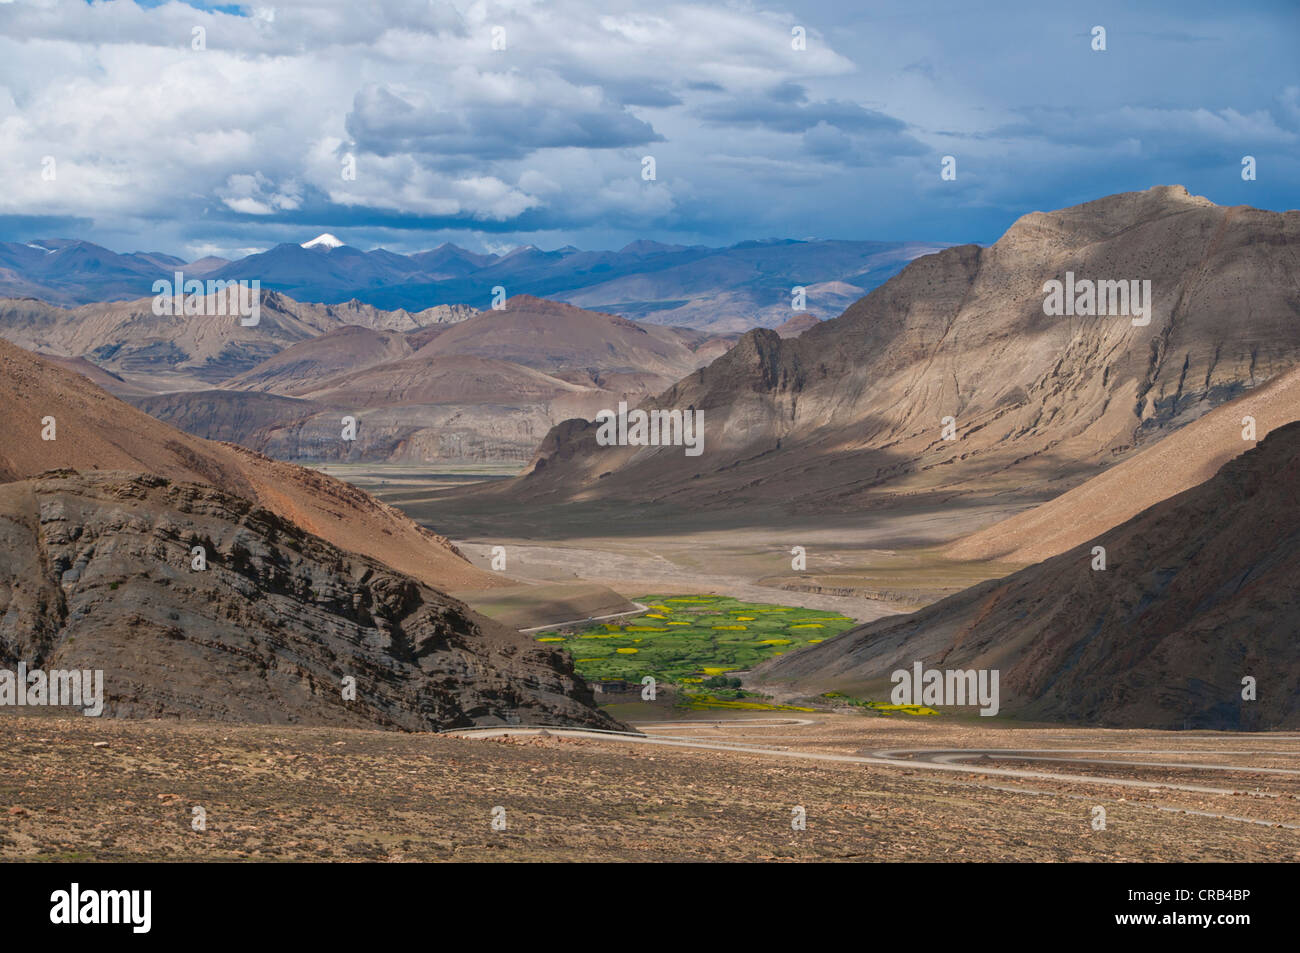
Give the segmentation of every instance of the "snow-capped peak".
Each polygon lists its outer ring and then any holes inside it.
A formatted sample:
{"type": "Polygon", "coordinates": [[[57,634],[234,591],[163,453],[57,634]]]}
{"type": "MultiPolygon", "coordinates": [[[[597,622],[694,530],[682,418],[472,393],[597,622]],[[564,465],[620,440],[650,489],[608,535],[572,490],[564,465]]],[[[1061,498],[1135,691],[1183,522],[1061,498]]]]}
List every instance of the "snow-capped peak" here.
{"type": "Polygon", "coordinates": [[[302,243],[301,247],[308,248],[323,247],[329,249],[337,248],[345,245],[342,241],[330,233],[323,233],[314,239],[306,243],[302,243]]]}

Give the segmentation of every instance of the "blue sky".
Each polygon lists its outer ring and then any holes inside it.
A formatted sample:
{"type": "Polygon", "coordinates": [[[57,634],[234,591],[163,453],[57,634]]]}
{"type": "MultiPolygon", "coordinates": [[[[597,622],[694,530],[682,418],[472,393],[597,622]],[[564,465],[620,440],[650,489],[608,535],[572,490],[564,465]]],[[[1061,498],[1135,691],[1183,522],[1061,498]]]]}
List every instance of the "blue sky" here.
{"type": "Polygon", "coordinates": [[[984,3],[685,3],[602,0],[446,3],[417,0],[269,0],[263,5],[0,0],[0,165],[9,187],[0,192],[0,240],[82,236],[119,250],[235,255],[331,231],[353,245],[413,252],[447,241],[498,251],[518,244],[612,249],[636,238],[715,245],[768,237],[992,242],[1018,215],[1159,184],[1180,184],[1217,202],[1281,209],[1300,206],[1300,3],[984,3]],[[1257,158],[1257,181],[1240,178],[1245,154],[1257,158]],[[939,177],[944,155],[956,157],[956,180],[939,177]],[[1105,27],[1107,50],[1094,52],[1090,30],[1105,27]],[[655,159],[655,180],[642,178],[644,156],[655,159]],[[806,49],[791,48],[796,26],[806,33],[806,49]]]}

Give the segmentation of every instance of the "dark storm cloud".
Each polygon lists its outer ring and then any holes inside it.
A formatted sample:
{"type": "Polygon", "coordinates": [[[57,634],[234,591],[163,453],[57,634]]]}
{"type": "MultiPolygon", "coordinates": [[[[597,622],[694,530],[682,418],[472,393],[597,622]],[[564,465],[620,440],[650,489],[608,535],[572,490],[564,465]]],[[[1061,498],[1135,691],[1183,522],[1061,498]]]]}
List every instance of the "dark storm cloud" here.
{"type": "Polygon", "coordinates": [[[0,232],[17,239],[63,234],[109,245],[204,253],[241,250],[345,227],[357,244],[460,231],[510,241],[618,247],[633,238],[724,244],[759,235],[991,241],[1022,213],[1161,183],[1179,183],[1220,203],[1287,209],[1300,193],[1300,3],[1251,0],[1228,8],[1216,0],[1095,0],[1085,12],[1029,0],[1005,0],[994,15],[980,5],[887,0],[867,5],[805,0],[798,5],[586,0],[482,4],[381,0],[268,0],[263,4],[0,3],[0,53],[7,67],[0,94],[0,232]],[[1258,158],[1258,180],[1240,179],[1242,155],[1258,158]],[[939,179],[942,156],[957,157],[958,178],[939,179]],[[1090,48],[1093,25],[1107,27],[1107,51],[1090,48]],[[58,179],[40,178],[47,156],[58,160],[58,179]],[[806,28],[806,48],[791,46],[795,26],[806,28]],[[206,48],[192,48],[193,29],[206,30],[206,48]],[[643,178],[648,157],[658,174],[643,178]]]}
{"type": "Polygon", "coordinates": [[[520,159],[540,149],[555,148],[613,149],[659,141],[663,138],[649,124],[617,106],[604,101],[594,108],[567,108],[562,105],[501,103],[459,105],[435,101],[419,94],[401,94],[381,86],[370,86],[358,92],[346,120],[346,130],[360,148],[383,157],[406,152],[434,156],[472,156],[479,160],[520,159]]]}
{"type": "Polygon", "coordinates": [[[761,127],[784,133],[802,133],[821,123],[848,132],[870,132],[903,133],[908,125],[894,117],[848,102],[834,100],[806,101],[803,88],[791,83],[774,88],[761,97],[738,97],[700,107],[694,112],[703,122],[714,125],[761,127]]]}
{"type": "Polygon", "coordinates": [[[74,237],[85,234],[93,225],[93,220],[85,217],[70,216],[18,215],[0,215],[0,241],[20,242],[29,240],[35,237],[60,238],[65,237],[74,237]]]}

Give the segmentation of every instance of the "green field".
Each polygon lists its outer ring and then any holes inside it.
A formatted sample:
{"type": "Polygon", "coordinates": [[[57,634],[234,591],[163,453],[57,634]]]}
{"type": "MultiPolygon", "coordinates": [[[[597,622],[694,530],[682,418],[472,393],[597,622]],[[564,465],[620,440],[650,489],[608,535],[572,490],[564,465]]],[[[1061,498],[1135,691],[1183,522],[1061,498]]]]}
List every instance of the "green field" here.
{"type": "Polygon", "coordinates": [[[590,681],[622,679],[637,684],[645,675],[698,692],[706,681],[732,671],[746,670],[771,657],[829,639],[856,624],[853,620],[830,611],[746,602],[723,596],[652,596],[637,597],[636,601],[650,607],[648,613],[622,623],[600,624],[574,632],[542,632],[537,640],[562,647],[573,657],[577,672],[590,681]]]}
{"type": "Polygon", "coordinates": [[[939,712],[929,707],[921,705],[890,704],[861,699],[838,692],[832,691],[823,693],[822,698],[835,701],[841,704],[867,709],[884,714],[902,713],[915,716],[938,716],[939,712]]]}

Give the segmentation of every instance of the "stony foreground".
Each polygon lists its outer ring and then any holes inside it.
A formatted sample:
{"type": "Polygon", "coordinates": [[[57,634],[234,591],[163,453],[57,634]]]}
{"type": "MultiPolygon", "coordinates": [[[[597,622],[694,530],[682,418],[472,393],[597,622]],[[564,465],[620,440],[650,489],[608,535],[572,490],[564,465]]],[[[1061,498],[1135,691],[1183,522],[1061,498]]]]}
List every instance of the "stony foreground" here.
{"type": "MultiPolygon", "coordinates": [[[[0,715],[0,856],[7,860],[697,860],[1224,861],[1300,860],[1300,830],[1275,825],[1300,825],[1297,776],[1115,767],[1095,767],[1090,774],[1251,789],[1258,796],[1139,790],[1088,783],[995,778],[977,773],[939,774],[917,769],[796,760],[745,753],[550,737],[479,740],[365,730],[115,720],[6,712],[0,715]],[[1186,814],[1185,809],[1253,818],[1265,824],[1186,814]],[[806,809],[806,831],[791,830],[792,807],[806,809]],[[1104,832],[1090,826],[1096,805],[1108,812],[1104,832]],[[505,807],[506,830],[493,830],[493,808],[505,807]],[[194,830],[195,806],[204,810],[207,829],[194,830]]],[[[1050,747],[1194,752],[1179,759],[1296,768],[1300,739],[1290,736],[983,728],[864,716],[819,714],[803,725],[777,721],[647,731],[775,749],[854,754],[889,748],[1050,747]]]]}

